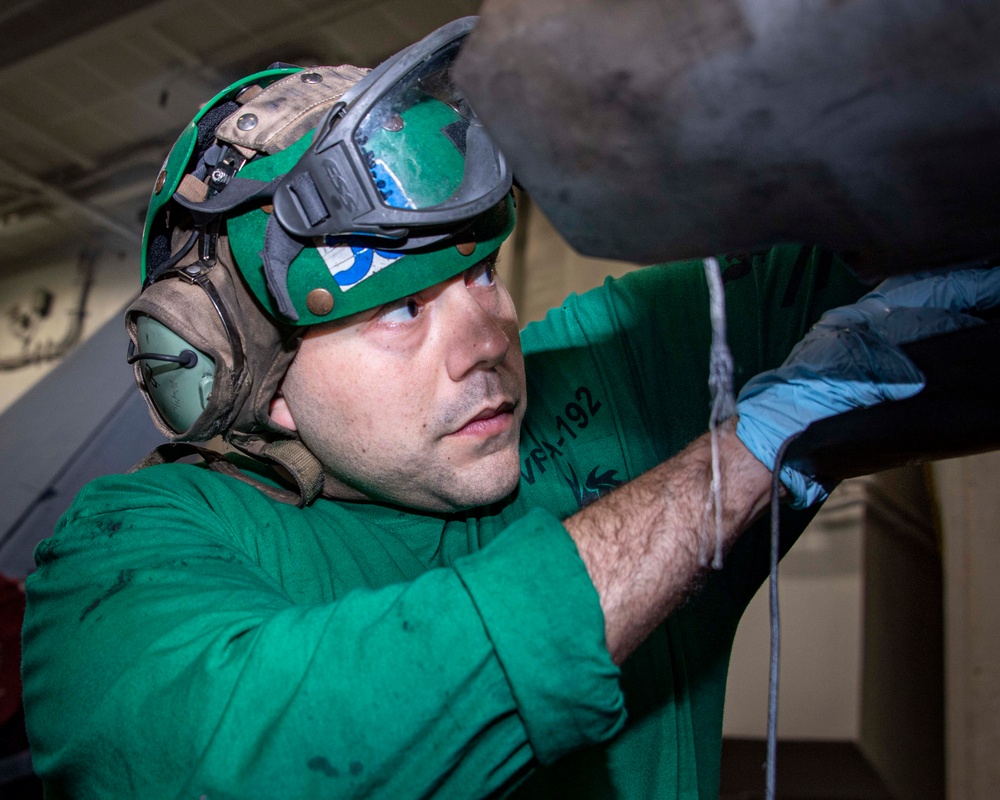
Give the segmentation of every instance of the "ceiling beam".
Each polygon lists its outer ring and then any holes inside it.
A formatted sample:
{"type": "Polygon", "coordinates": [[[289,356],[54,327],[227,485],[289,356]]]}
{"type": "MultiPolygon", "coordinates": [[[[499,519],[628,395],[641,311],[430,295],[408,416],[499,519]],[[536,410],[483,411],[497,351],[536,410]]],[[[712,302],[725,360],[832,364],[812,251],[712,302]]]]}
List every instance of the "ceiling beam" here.
{"type": "Polygon", "coordinates": [[[106,24],[159,0],[134,0],[124,3],[119,0],[88,0],[84,2],[69,3],[64,0],[22,0],[9,4],[0,13],[0,40],[4,43],[0,51],[0,70],[45,50],[77,37],[90,30],[106,24]]]}
{"type": "Polygon", "coordinates": [[[13,127],[20,128],[27,133],[27,137],[34,140],[44,147],[57,152],[86,170],[94,170],[97,166],[97,161],[81,153],[64,142],[56,138],[37,126],[25,120],[0,106],[0,123],[4,128],[13,127]]]}
{"type": "Polygon", "coordinates": [[[64,191],[30,175],[4,159],[0,159],[0,172],[9,174],[18,182],[35,190],[55,205],[68,209],[85,218],[99,227],[128,241],[134,243],[140,234],[140,231],[122,223],[100,210],[68,194],[64,191]]]}

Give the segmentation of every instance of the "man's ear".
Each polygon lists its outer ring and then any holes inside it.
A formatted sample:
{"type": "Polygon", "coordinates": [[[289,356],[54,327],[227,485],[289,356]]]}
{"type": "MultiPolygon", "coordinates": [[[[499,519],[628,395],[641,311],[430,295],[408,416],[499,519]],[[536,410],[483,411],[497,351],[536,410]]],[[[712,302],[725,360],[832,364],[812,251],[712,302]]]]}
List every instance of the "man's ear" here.
{"type": "Polygon", "coordinates": [[[271,400],[269,410],[270,420],[277,425],[291,431],[297,431],[297,426],[286,401],[280,389],[271,400]]]}

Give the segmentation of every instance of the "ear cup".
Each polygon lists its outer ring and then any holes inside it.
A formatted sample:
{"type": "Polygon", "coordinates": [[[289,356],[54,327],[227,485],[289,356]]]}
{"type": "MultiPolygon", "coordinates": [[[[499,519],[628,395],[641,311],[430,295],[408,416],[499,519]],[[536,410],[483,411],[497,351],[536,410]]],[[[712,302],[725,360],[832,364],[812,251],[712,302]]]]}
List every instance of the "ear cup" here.
{"type": "Polygon", "coordinates": [[[139,361],[143,387],[165,423],[178,435],[190,429],[208,406],[215,379],[216,367],[214,360],[161,322],[145,314],[138,314],[135,319],[136,357],[139,361]],[[158,359],[156,355],[164,355],[176,360],[158,359]]]}

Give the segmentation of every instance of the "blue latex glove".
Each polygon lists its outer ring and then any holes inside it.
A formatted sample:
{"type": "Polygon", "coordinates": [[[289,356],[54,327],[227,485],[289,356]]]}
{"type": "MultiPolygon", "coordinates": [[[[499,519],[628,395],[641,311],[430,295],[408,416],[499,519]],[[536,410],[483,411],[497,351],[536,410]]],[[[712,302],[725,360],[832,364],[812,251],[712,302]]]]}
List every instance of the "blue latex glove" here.
{"type": "MultiPolygon", "coordinates": [[[[925,272],[888,279],[856,303],[828,311],[791,353],[782,366],[751,379],[739,394],[737,435],[760,461],[772,469],[782,441],[819,419],[885,401],[908,398],[923,389],[924,377],[897,345],[982,323],[964,312],[986,309],[1000,304],[1000,268],[925,272]]],[[[792,497],[792,505],[800,509],[826,498],[827,491],[811,477],[784,465],[780,478],[792,497]]]]}

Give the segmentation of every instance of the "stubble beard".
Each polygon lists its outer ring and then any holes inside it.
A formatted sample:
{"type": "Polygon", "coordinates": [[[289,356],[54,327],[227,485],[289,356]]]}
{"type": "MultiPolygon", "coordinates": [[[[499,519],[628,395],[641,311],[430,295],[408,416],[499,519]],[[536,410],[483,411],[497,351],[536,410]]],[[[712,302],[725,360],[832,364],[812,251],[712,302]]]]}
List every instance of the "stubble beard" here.
{"type": "Polygon", "coordinates": [[[485,372],[471,381],[460,396],[439,407],[424,427],[427,432],[422,444],[423,452],[401,454],[394,460],[391,442],[381,442],[379,460],[368,463],[356,453],[340,452],[336,446],[317,446],[315,454],[324,465],[328,480],[328,496],[344,499],[382,502],[417,511],[441,513],[455,513],[498,502],[508,496],[517,486],[520,474],[519,446],[521,421],[524,411],[524,385],[516,371],[485,372]],[[514,400],[513,430],[507,435],[480,442],[481,453],[473,453],[471,461],[458,464],[451,460],[449,452],[465,453],[476,444],[458,439],[448,442],[447,438],[484,407],[500,400],[514,400]]]}
{"type": "MultiPolygon", "coordinates": [[[[432,441],[436,445],[458,429],[485,406],[502,401],[513,401],[513,429],[506,435],[489,439],[480,444],[481,453],[474,455],[471,464],[452,467],[445,463],[435,463],[435,469],[426,474],[425,486],[437,488],[435,494],[448,511],[461,511],[497,502],[505,498],[516,488],[519,477],[519,454],[520,426],[525,404],[523,383],[514,372],[479,372],[480,377],[458,398],[454,399],[438,410],[431,425],[436,434],[432,441]]],[[[471,442],[465,446],[476,447],[471,442]]]]}

